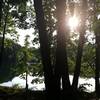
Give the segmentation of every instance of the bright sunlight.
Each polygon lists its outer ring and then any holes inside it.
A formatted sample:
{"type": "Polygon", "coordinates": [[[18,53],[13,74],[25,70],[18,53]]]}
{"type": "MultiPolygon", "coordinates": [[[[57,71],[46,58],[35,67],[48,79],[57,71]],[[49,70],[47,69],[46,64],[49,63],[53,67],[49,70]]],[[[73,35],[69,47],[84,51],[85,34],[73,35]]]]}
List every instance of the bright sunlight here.
{"type": "Polygon", "coordinates": [[[74,16],[72,17],[70,17],[68,23],[69,26],[71,31],[73,32],[74,31],[77,29],[79,23],[78,18],[79,17],[74,16]]]}

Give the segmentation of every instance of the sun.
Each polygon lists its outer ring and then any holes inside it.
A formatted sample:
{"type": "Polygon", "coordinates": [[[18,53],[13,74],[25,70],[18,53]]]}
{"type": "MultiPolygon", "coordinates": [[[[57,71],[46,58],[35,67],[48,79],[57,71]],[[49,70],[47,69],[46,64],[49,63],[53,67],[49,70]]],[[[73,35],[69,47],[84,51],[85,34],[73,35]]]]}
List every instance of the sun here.
{"type": "Polygon", "coordinates": [[[71,31],[75,31],[77,28],[79,23],[78,18],[79,17],[74,16],[72,17],[70,17],[68,22],[68,26],[69,26],[71,31]]]}

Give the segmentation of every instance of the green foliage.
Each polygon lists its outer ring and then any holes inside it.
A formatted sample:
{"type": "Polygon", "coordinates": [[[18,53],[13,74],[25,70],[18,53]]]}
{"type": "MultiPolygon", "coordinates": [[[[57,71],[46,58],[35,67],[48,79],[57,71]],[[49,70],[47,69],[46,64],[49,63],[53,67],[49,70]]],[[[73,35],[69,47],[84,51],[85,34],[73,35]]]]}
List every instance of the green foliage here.
{"type": "Polygon", "coordinates": [[[76,52],[77,48],[77,43],[78,42],[74,41],[69,40],[67,48],[68,53],[68,57],[69,69],[69,73],[72,74],[73,74],[75,65],[75,60],[76,54],[77,50],[76,52]]]}
{"type": "Polygon", "coordinates": [[[34,83],[38,84],[39,83],[40,84],[44,82],[44,79],[42,78],[37,78],[39,77],[35,78],[34,78],[31,83],[34,84],[34,83]]]}
{"type": "Polygon", "coordinates": [[[30,52],[28,48],[29,44],[28,40],[29,38],[28,34],[25,39],[25,46],[20,49],[17,54],[17,65],[19,69],[19,73],[21,74],[22,73],[29,72],[29,70],[28,72],[29,68],[27,68],[31,66],[30,62],[32,58],[32,52],[30,52]]]}
{"type": "MultiPolygon", "coordinates": [[[[3,2],[2,13],[1,22],[0,31],[2,38],[4,33],[5,37],[11,37],[16,43],[18,40],[18,35],[15,27],[16,25],[15,20],[12,15],[12,13],[11,15],[12,9],[13,7],[10,5],[9,4],[7,1],[3,2]]],[[[1,43],[1,45],[2,45],[2,44],[1,43]]]]}
{"type": "Polygon", "coordinates": [[[21,89],[22,88],[19,84],[15,84],[11,87],[14,89],[21,89]]]}
{"type": "Polygon", "coordinates": [[[29,48],[29,44],[28,39],[29,41],[29,36],[27,35],[25,39],[24,47],[20,48],[17,52],[17,64],[15,69],[12,70],[17,74],[15,75],[20,75],[21,74],[24,79],[25,75],[24,75],[27,71],[27,74],[34,76],[38,75],[41,76],[43,75],[43,71],[42,67],[41,60],[39,52],[39,50],[35,48],[29,48]]]}
{"type": "MultiPolygon", "coordinates": [[[[12,40],[6,39],[5,42],[5,47],[3,59],[3,63],[1,67],[0,65],[0,83],[5,82],[10,80],[17,75],[14,74],[16,73],[12,73],[12,69],[11,71],[12,67],[14,69],[16,65],[16,57],[17,49],[18,51],[21,46],[13,42],[12,40]]],[[[1,43],[1,39],[0,37],[0,41],[1,43]]]]}
{"type": "Polygon", "coordinates": [[[28,74],[33,75],[31,76],[36,76],[37,75],[42,76],[43,75],[43,71],[40,57],[39,50],[38,50],[34,48],[28,48],[27,57],[27,64],[26,62],[24,58],[25,58],[25,51],[26,53],[25,48],[21,48],[17,54],[17,63],[18,61],[16,69],[12,69],[15,70],[17,75],[25,73],[25,72],[27,69],[28,66],[28,74]]]}
{"type": "Polygon", "coordinates": [[[84,75],[82,76],[89,77],[94,77],[95,73],[95,45],[90,43],[87,43],[86,45],[85,43],[83,55],[82,64],[81,73],[84,75]]]}

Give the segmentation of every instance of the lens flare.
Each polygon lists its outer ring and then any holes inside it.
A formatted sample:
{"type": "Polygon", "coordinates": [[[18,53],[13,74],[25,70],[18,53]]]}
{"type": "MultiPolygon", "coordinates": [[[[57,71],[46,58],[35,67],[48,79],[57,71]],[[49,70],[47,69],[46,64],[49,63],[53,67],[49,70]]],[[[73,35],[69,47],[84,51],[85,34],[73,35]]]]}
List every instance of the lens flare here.
{"type": "Polygon", "coordinates": [[[71,31],[75,31],[78,26],[79,22],[77,17],[75,16],[71,17],[70,16],[68,23],[69,26],[71,31]]]}

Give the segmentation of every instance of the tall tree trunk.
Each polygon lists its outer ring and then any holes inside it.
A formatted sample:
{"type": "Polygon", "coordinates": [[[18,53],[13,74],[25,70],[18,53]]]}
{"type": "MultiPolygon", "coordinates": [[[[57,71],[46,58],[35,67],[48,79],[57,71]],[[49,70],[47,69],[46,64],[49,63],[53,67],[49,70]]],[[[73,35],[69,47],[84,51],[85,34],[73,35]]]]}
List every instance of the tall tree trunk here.
{"type": "MultiPolygon", "coordinates": [[[[96,93],[98,98],[100,98],[100,23],[98,18],[97,17],[97,13],[99,12],[96,12],[94,15],[95,24],[96,24],[94,32],[96,37],[96,62],[95,66],[96,64],[95,75],[95,87],[96,93]]],[[[96,2],[96,1],[94,1],[94,11],[99,11],[98,10],[99,8],[99,4],[97,3],[96,2]]]]}
{"type": "Polygon", "coordinates": [[[26,92],[25,96],[25,100],[28,100],[28,74],[26,70],[26,74],[25,72],[26,76],[25,77],[26,83],[25,92],[26,92]]]}
{"type": "Polygon", "coordinates": [[[48,99],[52,98],[52,96],[50,96],[51,95],[53,90],[52,91],[53,85],[54,85],[52,79],[53,81],[53,74],[51,62],[50,54],[50,50],[48,37],[47,33],[46,28],[44,17],[43,7],[42,4],[42,0],[34,0],[34,6],[36,14],[37,26],[38,26],[39,34],[40,47],[42,59],[43,67],[44,72],[45,84],[47,95],[49,95],[49,97],[48,99]]]}
{"type": "Polygon", "coordinates": [[[66,45],[66,37],[69,31],[68,32],[68,27],[66,25],[66,14],[65,16],[66,12],[66,7],[67,9],[66,4],[66,0],[56,0],[56,5],[57,13],[56,11],[57,15],[57,22],[58,20],[57,25],[57,43],[56,56],[56,60],[55,71],[56,87],[58,91],[58,93],[61,89],[61,78],[62,80],[62,88],[64,91],[70,88],[70,84],[68,70],[67,54],[66,45]]]}
{"type": "Polygon", "coordinates": [[[26,91],[28,91],[28,74],[26,70],[26,91]]]}
{"type": "MultiPolygon", "coordinates": [[[[100,79],[99,81],[100,75],[100,30],[99,33],[96,33],[96,64],[95,77],[95,84],[96,82],[95,86],[97,97],[100,97],[100,79]]],[[[97,30],[99,30],[100,28],[100,24],[98,28],[97,30]]]]}
{"type": "MultiPolygon", "coordinates": [[[[8,11],[7,11],[5,16],[4,21],[3,33],[1,34],[3,34],[1,44],[0,57],[0,68],[2,65],[3,58],[4,48],[4,43],[6,31],[7,24],[8,12],[9,14],[9,9],[8,10],[8,11]]],[[[9,8],[9,5],[8,3],[8,9],[9,8]]]]}
{"type": "Polygon", "coordinates": [[[82,58],[83,48],[85,40],[85,36],[84,36],[86,32],[85,26],[86,22],[86,16],[87,12],[86,14],[87,8],[87,0],[83,0],[82,3],[82,7],[81,11],[82,9],[81,13],[82,11],[81,20],[81,26],[79,30],[81,31],[79,31],[80,33],[79,41],[78,46],[77,54],[76,58],[76,62],[74,74],[72,86],[74,90],[75,89],[76,91],[78,84],[78,80],[80,75],[81,63],[82,58]]]}
{"type": "Polygon", "coordinates": [[[96,2],[96,0],[93,0],[94,10],[94,31],[96,38],[96,55],[95,68],[95,89],[97,97],[100,98],[100,22],[97,15],[98,15],[99,9],[99,4],[100,3],[96,2]]]}

